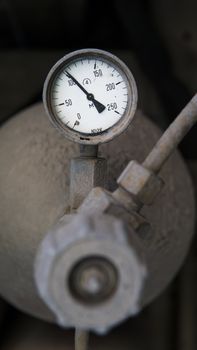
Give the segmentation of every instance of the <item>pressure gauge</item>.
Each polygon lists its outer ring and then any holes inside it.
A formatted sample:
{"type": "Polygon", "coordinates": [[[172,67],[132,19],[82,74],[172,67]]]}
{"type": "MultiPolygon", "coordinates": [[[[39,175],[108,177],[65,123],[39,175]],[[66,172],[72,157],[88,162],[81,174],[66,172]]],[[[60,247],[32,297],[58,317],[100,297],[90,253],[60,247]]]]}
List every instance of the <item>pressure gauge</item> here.
{"type": "Polygon", "coordinates": [[[137,103],[137,88],[132,74],[125,64],[115,56],[110,53],[96,49],[83,49],[71,53],[65,56],[56,63],[50,71],[45,82],[43,94],[43,99],[46,110],[53,124],[69,139],[76,142],[84,144],[97,144],[108,141],[118,135],[125,130],[134,117],[137,103]]]}

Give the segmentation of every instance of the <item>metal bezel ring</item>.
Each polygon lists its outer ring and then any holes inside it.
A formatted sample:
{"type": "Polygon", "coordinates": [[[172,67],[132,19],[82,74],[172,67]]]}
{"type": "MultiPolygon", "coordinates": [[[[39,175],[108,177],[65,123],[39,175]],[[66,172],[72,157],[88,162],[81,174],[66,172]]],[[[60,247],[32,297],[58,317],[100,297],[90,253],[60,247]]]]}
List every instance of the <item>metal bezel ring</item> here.
{"type": "Polygon", "coordinates": [[[111,140],[115,137],[122,133],[130,124],[134,117],[137,105],[137,99],[138,97],[136,84],[133,76],[128,67],[118,58],[112,54],[102,50],[96,49],[82,49],[70,53],[66,55],[62,58],[53,66],[49,72],[44,84],[43,95],[43,101],[45,109],[48,115],[50,120],[53,124],[66,138],[70,140],[81,144],[94,145],[107,142],[111,140]],[[50,96],[50,92],[53,82],[59,71],[61,71],[63,67],[69,63],[74,60],[78,60],[85,57],[89,57],[92,58],[96,57],[108,62],[118,70],[119,70],[124,77],[127,84],[128,92],[128,100],[127,107],[124,114],[118,122],[108,129],[101,133],[95,134],[89,134],[83,133],[73,130],[64,124],[54,113],[52,107],[50,96]]]}

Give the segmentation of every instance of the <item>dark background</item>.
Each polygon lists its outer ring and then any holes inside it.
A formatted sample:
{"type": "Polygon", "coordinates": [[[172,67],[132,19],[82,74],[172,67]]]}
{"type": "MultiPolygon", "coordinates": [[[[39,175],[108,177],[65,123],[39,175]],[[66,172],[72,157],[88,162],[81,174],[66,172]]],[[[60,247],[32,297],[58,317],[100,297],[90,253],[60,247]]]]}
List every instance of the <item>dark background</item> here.
{"type": "MultiPolygon", "coordinates": [[[[56,60],[67,52],[79,48],[91,47],[111,50],[125,60],[132,70],[140,87],[140,101],[146,90],[150,91],[150,87],[144,86],[144,80],[148,82],[154,92],[156,102],[148,101],[148,96],[145,103],[140,103],[140,107],[162,126],[166,126],[178,113],[196,91],[197,75],[196,71],[197,55],[197,2],[193,0],[102,0],[98,1],[86,0],[0,0],[0,106],[1,120],[4,120],[17,110],[41,98],[42,84],[49,69],[56,60]],[[135,73],[136,69],[141,74],[135,73]],[[155,105],[159,104],[160,108],[155,105]]],[[[197,148],[195,144],[196,129],[195,127],[180,147],[187,158],[197,158],[197,148]]]]}
{"type": "MultiPolygon", "coordinates": [[[[139,107],[156,123],[164,128],[171,122],[196,92],[197,82],[197,0],[189,0],[58,0],[0,0],[0,119],[1,123],[12,117],[14,113],[35,102],[41,100],[43,83],[50,68],[58,59],[68,52],[76,49],[90,47],[104,49],[113,52],[125,61],[132,71],[136,79],[139,92],[139,107]]],[[[135,320],[123,325],[110,336],[102,339],[98,338],[92,338],[98,349],[112,349],[116,343],[120,349],[124,342],[128,342],[130,329],[132,328],[133,344],[137,344],[135,349],[163,350],[167,349],[192,350],[196,349],[196,310],[193,302],[196,298],[196,289],[192,283],[196,278],[196,259],[194,254],[190,256],[183,273],[158,300],[154,302],[150,309],[146,310],[135,320]],[[186,348],[180,341],[182,331],[187,342],[186,348]],[[185,319],[179,317],[180,303],[182,308],[185,319]],[[178,299],[177,295],[182,298],[177,307],[178,299]]],[[[57,329],[23,315],[6,304],[4,317],[0,330],[0,348],[5,349],[73,349],[72,333],[66,333],[67,348],[64,343],[64,333],[57,329]]],[[[197,128],[195,126],[180,146],[183,155],[187,161],[193,164],[197,157],[197,128]]],[[[125,347],[129,349],[129,343],[125,347]]]]}

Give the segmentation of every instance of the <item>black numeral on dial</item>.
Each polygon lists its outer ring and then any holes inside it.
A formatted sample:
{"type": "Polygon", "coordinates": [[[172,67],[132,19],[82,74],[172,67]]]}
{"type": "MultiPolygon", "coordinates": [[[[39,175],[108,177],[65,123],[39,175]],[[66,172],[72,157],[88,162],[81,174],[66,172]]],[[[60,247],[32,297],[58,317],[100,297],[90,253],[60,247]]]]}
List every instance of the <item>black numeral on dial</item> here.
{"type": "Polygon", "coordinates": [[[107,107],[108,111],[112,111],[117,109],[117,103],[115,102],[113,103],[107,104],[107,107]]]}
{"type": "Polygon", "coordinates": [[[106,91],[110,91],[115,89],[115,84],[113,83],[108,83],[110,84],[106,84],[106,91]]]}
{"type": "Polygon", "coordinates": [[[96,70],[93,71],[95,77],[99,77],[103,76],[102,70],[100,69],[96,70]]]}
{"type": "Polygon", "coordinates": [[[68,107],[72,105],[72,100],[71,99],[67,99],[66,101],[65,99],[65,105],[68,107]]]}

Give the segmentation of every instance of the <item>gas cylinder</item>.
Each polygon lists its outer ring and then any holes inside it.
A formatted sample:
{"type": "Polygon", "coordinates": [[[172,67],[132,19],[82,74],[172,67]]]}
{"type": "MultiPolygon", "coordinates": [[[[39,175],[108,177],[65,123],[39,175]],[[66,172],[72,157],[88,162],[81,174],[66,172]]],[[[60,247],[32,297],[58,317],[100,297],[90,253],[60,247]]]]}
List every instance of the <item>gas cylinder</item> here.
{"type": "MultiPolygon", "coordinates": [[[[0,199],[0,295],[9,302],[24,312],[47,321],[55,321],[54,315],[39,297],[34,278],[34,264],[37,250],[46,233],[62,216],[69,212],[69,185],[70,181],[69,160],[77,155],[78,151],[77,145],[67,140],[55,130],[46,117],[42,104],[38,103],[20,112],[3,125],[0,131],[0,199]]],[[[142,212],[151,224],[153,233],[146,239],[149,255],[154,256],[152,268],[154,278],[147,283],[148,289],[144,295],[143,305],[146,305],[165,289],[179,269],[189,249],[194,229],[195,210],[193,188],[187,168],[180,154],[176,151],[170,158],[162,169],[161,176],[166,185],[152,206],[145,206],[142,212]]],[[[117,188],[116,180],[131,159],[142,162],[162,133],[142,112],[137,111],[137,115],[133,123],[125,132],[109,143],[101,145],[99,152],[108,160],[108,172],[106,189],[113,191],[117,188]]]]}

